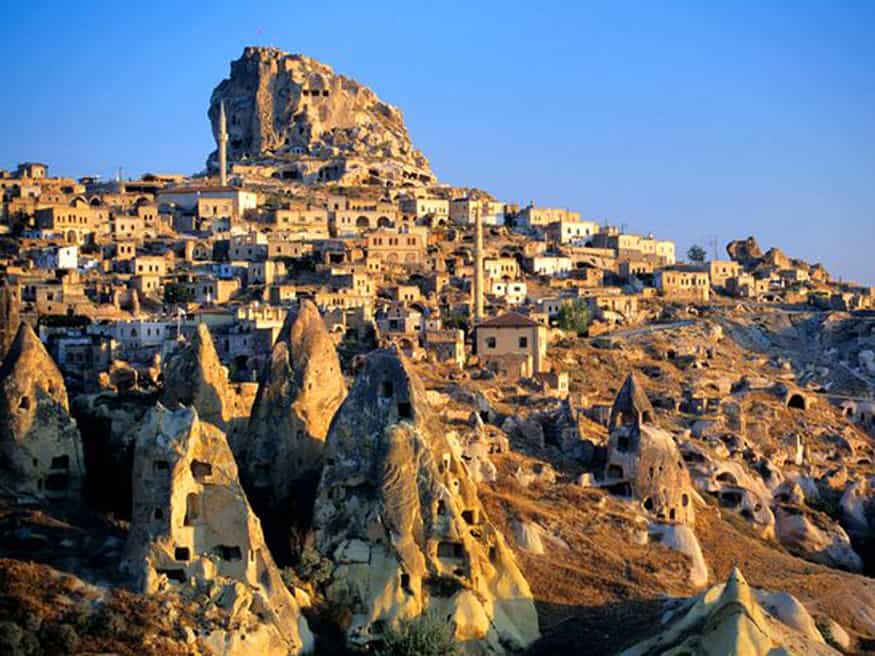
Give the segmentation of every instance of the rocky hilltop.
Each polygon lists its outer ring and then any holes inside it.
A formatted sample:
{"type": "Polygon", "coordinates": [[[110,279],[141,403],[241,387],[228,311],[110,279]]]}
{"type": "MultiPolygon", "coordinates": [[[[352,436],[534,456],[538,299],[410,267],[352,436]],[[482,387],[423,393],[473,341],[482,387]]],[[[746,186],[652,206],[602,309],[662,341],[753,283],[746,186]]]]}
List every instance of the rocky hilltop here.
{"type": "MultiPolygon", "coordinates": [[[[412,144],[399,109],[383,101],[369,88],[347,77],[337,74],[328,66],[308,57],[273,48],[247,47],[239,59],[231,63],[230,77],[222,81],[213,91],[208,112],[214,134],[218,141],[220,104],[224,103],[227,120],[229,163],[260,167],[262,174],[282,179],[309,182],[339,181],[345,183],[384,182],[426,184],[434,180],[428,161],[412,144]]],[[[208,159],[208,169],[217,168],[218,154],[215,150],[208,159]]]]}

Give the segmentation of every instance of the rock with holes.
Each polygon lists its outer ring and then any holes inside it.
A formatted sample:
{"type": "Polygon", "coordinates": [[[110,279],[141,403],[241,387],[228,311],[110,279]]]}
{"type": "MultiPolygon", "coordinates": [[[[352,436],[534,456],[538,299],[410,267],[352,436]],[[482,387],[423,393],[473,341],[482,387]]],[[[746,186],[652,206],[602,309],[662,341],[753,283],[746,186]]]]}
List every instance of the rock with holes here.
{"type": "Polygon", "coordinates": [[[840,652],[826,645],[820,637],[812,634],[810,625],[797,607],[780,600],[780,613],[773,614],[764,609],[757,597],[756,591],[749,586],[739,571],[735,568],[725,584],[716,585],[689,601],[684,612],[675,614],[663,630],[644,641],[622,652],[622,656],[715,656],[719,655],[770,656],[805,654],[809,656],[839,656],[840,652]]]}
{"type": "Polygon", "coordinates": [[[212,337],[206,324],[200,323],[190,341],[182,341],[164,363],[163,372],[164,385],[161,400],[166,407],[174,408],[180,405],[193,407],[197,410],[200,420],[213,424],[225,433],[233,452],[239,454],[245,426],[248,421],[253,399],[247,384],[233,385],[229,383],[227,370],[219,359],[212,337]]]}
{"type": "Polygon", "coordinates": [[[146,415],[136,431],[131,526],[121,566],[135,577],[139,588],[148,594],[161,590],[196,596],[199,590],[209,588],[211,599],[218,600],[215,619],[207,642],[217,654],[241,654],[246,646],[260,654],[283,655],[310,652],[314,641],[295,599],[286,587],[265,544],[259,520],[252,511],[238,479],[237,466],[223,433],[210,423],[200,421],[194,408],[169,410],[158,404],[146,415]],[[257,641],[249,640],[247,636],[258,636],[257,641]]]}
{"type": "Polygon", "coordinates": [[[652,425],[653,409],[634,375],[630,375],[619,392],[612,408],[610,421],[611,433],[608,440],[603,483],[609,490],[638,499],[646,511],[657,521],[693,524],[692,484],[685,463],[671,434],[652,425]]]}
{"type": "Polygon", "coordinates": [[[0,370],[0,494],[16,498],[77,498],[81,490],[85,469],[81,437],[75,421],[70,416],[66,387],[60,371],[29,324],[21,323],[0,370]]]}
{"type": "Polygon", "coordinates": [[[324,591],[328,599],[353,613],[347,636],[355,643],[373,642],[387,628],[430,609],[450,619],[456,639],[467,643],[473,651],[499,652],[525,647],[538,637],[538,622],[529,587],[500,531],[488,520],[463,462],[455,454],[440,420],[431,412],[424,387],[402,356],[393,351],[379,350],[370,354],[354,385],[334,419],[326,441],[325,462],[314,511],[315,544],[319,552],[333,562],[333,571],[324,591]]]}
{"type": "MultiPolygon", "coordinates": [[[[413,147],[399,109],[383,101],[369,88],[347,77],[335,73],[330,67],[311,58],[267,47],[247,47],[240,58],[231,63],[230,75],[213,90],[208,111],[214,134],[218,135],[222,103],[227,117],[229,163],[269,167],[268,175],[309,183],[338,182],[345,184],[411,185],[432,183],[435,178],[424,155],[413,147]]],[[[208,159],[208,166],[215,172],[218,162],[215,150],[208,159]]]]}
{"type": "Polygon", "coordinates": [[[297,483],[301,481],[316,481],[321,469],[324,443],[330,422],[346,395],[346,388],[335,346],[316,305],[305,299],[297,309],[289,312],[275,344],[259,385],[248,428],[248,437],[242,457],[241,468],[246,489],[268,508],[274,509],[287,506],[297,483]]]}

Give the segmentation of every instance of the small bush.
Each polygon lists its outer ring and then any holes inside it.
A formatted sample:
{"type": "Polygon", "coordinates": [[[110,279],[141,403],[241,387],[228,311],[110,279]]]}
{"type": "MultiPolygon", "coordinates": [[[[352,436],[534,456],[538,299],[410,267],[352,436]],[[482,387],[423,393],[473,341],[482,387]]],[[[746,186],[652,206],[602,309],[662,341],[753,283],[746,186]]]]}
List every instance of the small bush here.
{"type": "Polygon", "coordinates": [[[376,652],[377,656],[460,656],[461,652],[452,635],[449,623],[440,619],[432,613],[427,613],[415,619],[403,622],[398,630],[388,630],[383,638],[383,644],[376,652]]]}

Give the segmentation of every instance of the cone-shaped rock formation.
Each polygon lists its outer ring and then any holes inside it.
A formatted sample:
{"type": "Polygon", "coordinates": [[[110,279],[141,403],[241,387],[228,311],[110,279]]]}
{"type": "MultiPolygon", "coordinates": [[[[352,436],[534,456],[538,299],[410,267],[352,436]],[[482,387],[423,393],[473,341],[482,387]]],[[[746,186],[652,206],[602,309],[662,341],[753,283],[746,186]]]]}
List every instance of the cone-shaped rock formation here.
{"type": "Polygon", "coordinates": [[[81,489],[84,477],[84,461],[80,434],[69,412],[68,399],[64,380],[52,358],[30,326],[22,322],[0,370],[0,493],[13,496],[28,495],[40,498],[76,497],[81,489]]]}
{"type": "Polygon", "coordinates": [[[318,478],[326,434],[332,418],[346,395],[346,388],[335,346],[315,305],[304,299],[296,311],[290,311],[272,351],[270,360],[263,374],[252,410],[243,459],[243,477],[248,489],[269,507],[285,506],[299,480],[318,478]]]}
{"type": "Polygon", "coordinates": [[[349,638],[362,643],[378,637],[383,627],[418,615],[429,607],[450,620],[457,639],[488,650],[501,651],[506,647],[523,647],[538,637],[537,618],[529,588],[502,536],[486,516],[463,462],[455,455],[437,418],[432,415],[424,388],[401,355],[382,349],[371,354],[343,405],[334,418],[326,443],[326,458],[314,513],[315,547],[334,563],[333,575],[325,590],[329,599],[353,610],[349,638]]]}
{"type": "Polygon", "coordinates": [[[313,638],[294,598],[285,586],[265,544],[259,520],[252,511],[239,482],[236,464],[223,433],[209,423],[199,421],[196,411],[187,407],[172,412],[159,404],[147,414],[136,433],[132,522],[123,562],[124,567],[137,577],[139,587],[148,594],[173,585],[183,592],[208,585],[219,586],[223,592],[210,596],[228,601],[229,623],[213,640],[226,645],[242,634],[254,653],[295,654],[311,649],[313,638]]]}

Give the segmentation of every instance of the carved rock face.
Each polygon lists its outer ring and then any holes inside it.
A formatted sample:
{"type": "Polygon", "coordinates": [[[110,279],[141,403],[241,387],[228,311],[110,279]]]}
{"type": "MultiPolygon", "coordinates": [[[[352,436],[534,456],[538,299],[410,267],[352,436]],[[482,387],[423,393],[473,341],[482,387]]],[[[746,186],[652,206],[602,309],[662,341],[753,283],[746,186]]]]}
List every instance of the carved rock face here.
{"type": "Polygon", "coordinates": [[[265,653],[301,653],[312,646],[312,636],[294,598],[285,586],[265,544],[259,520],[251,509],[238,479],[237,467],[224,435],[211,424],[199,421],[195,410],[186,407],[172,412],[159,404],[145,416],[136,433],[132,522],[122,566],[136,576],[143,591],[149,593],[172,586],[182,594],[211,582],[222,589],[221,598],[233,598],[245,592],[248,600],[242,609],[230,603],[243,634],[266,632],[264,644],[276,645],[265,653]]]}
{"type": "Polygon", "coordinates": [[[0,480],[2,487],[12,493],[40,497],[77,497],[84,478],[84,460],[80,435],[75,422],[70,416],[66,389],[63,377],[48,352],[28,324],[22,323],[0,369],[0,470],[0,480]]]}
{"type": "Polygon", "coordinates": [[[326,459],[313,515],[317,549],[334,563],[333,575],[324,592],[330,599],[353,610],[350,638],[363,643],[379,636],[382,627],[418,615],[428,607],[451,619],[457,640],[473,640],[500,651],[503,644],[524,647],[538,637],[537,619],[529,588],[501,534],[488,520],[463,462],[456,456],[438,420],[431,413],[424,388],[399,355],[388,351],[372,352],[344,404],[335,416],[326,443],[326,459]]]}
{"type": "Polygon", "coordinates": [[[288,314],[262,378],[251,414],[243,459],[243,474],[247,489],[267,497],[271,504],[282,504],[293,492],[295,482],[319,475],[325,438],[332,418],[346,395],[346,388],[335,346],[315,305],[307,300],[301,302],[299,309],[288,314]]]}
{"type": "MultiPolygon", "coordinates": [[[[229,161],[261,161],[279,157],[289,162],[299,156],[333,162],[343,169],[345,160],[357,159],[379,168],[391,162],[433,180],[427,159],[411,143],[400,110],[379,99],[372,90],[351,79],[337,74],[329,67],[305,56],[291,54],[272,48],[247,47],[242,56],[231,64],[231,75],[216,87],[211,97],[209,113],[214,135],[218,135],[220,103],[224,103],[227,119],[229,161]]],[[[216,156],[213,152],[208,163],[214,163],[216,156]]]]}

